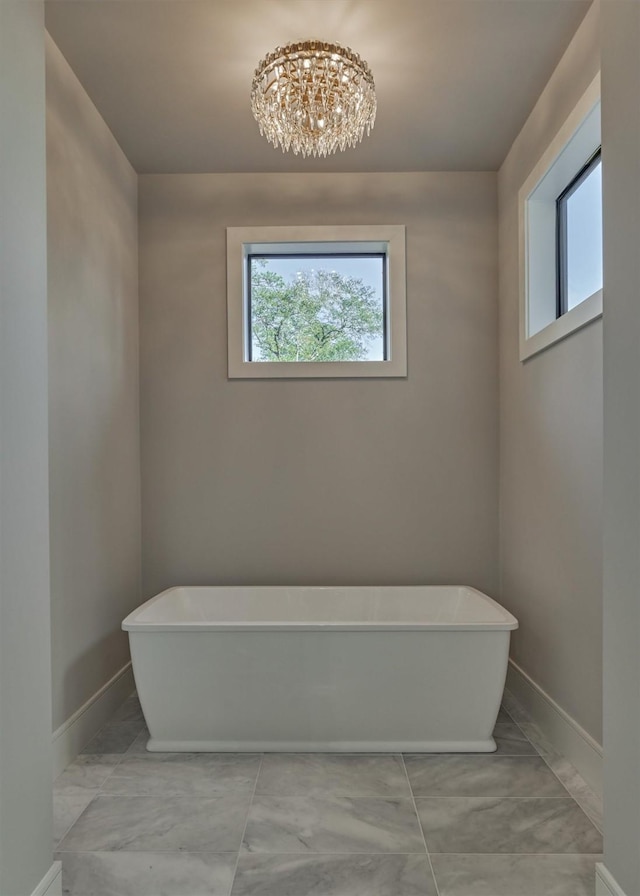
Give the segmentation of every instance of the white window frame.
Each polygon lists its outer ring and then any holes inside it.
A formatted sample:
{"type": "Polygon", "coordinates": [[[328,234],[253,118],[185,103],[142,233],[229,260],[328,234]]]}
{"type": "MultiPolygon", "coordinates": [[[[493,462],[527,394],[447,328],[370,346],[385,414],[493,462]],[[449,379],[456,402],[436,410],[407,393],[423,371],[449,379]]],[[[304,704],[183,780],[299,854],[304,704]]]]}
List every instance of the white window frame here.
{"type": "Polygon", "coordinates": [[[598,73],[519,191],[518,202],[519,224],[520,314],[519,348],[521,362],[559,342],[603,315],[603,291],[599,290],[560,317],[556,317],[557,299],[556,234],[556,199],[601,144],[600,107],[600,77],[598,73]]]}
{"type": "Polygon", "coordinates": [[[238,227],[227,227],[227,301],[228,335],[228,378],[318,378],[405,377],[407,372],[406,329],[406,270],[404,225],[358,225],[352,226],[238,227]],[[385,253],[387,261],[387,360],[332,362],[254,362],[248,360],[247,273],[246,259],[249,254],[267,252],[302,255],[321,251],[379,253],[385,253]]]}

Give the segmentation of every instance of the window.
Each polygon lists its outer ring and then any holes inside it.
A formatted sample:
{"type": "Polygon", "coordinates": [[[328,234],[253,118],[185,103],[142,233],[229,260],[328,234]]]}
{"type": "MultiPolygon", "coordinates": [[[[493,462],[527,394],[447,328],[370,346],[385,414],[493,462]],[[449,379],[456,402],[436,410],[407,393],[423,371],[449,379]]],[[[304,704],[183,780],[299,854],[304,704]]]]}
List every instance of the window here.
{"type": "Polygon", "coordinates": [[[314,362],[386,360],[389,352],[385,336],[387,325],[386,281],[386,257],[385,253],[355,254],[288,254],[247,254],[248,311],[247,315],[249,362],[314,362]]]}
{"type": "Polygon", "coordinates": [[[570,311],[603,287],[602,205],[601,149],[599,148],[563,191],[557,199],[556,229],[558,250],[556,271],[558,304],[557,317],[570,311]]]}
{"type": "Polygon", "coordinates": [[[563,339],[602,315],[602,203],[600,141],[600,85],[598,76],[590,86],[524,184],[519,195],[520,247],[520,357],[523,361],[563,339]]]}
{"type": "Polygon", "coordinates": [[[357,227],[227,228],[227,270],[230,378],[406,376],[405,241],[403,225],[357,227]]]}

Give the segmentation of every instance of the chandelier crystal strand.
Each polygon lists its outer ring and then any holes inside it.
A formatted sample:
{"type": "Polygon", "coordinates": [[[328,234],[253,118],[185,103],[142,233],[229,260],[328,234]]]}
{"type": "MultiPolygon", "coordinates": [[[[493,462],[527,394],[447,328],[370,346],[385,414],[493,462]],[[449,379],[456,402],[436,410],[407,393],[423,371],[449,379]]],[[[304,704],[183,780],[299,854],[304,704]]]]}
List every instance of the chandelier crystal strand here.
{"type": "Polygon", "coordinates": [[[251,108],[261,133],[276,147],[281,146],[283,151],[293,150],[295,154],[322,156],[357,145],[365,132],[369,134],[374,124],[376,112],[375,86],[372,74],[366,62],[355,52],[338,44],[314,40],[306,40],[278,47],[261,61],[254,75],[251,94],[251,108]]]}

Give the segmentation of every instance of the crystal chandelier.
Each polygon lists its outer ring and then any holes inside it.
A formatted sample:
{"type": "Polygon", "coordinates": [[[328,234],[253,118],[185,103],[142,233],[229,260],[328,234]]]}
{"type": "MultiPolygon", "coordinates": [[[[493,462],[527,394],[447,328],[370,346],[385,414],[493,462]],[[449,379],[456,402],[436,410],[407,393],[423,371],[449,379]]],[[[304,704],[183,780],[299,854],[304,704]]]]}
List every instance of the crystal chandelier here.
{"type": "Polygon", "coordinates": [[[366,130],[368,135],[374,124],[376,112],[375,86],[372,74],[366,62],[355,52],[338,44],[315,40],[305,40],[278,47],[261,61],[253,77],[250,106],[262,133],[276,148],[279,144],[285,152],[291,148],[295,154],[322,156],[357,145],[366,130]]]}

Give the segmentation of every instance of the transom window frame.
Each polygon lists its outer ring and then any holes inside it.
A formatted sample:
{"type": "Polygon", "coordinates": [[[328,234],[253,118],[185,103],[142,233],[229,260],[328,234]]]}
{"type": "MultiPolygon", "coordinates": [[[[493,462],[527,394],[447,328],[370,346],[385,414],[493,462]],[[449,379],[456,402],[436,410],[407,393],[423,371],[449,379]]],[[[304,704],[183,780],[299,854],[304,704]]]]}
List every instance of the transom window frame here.
{"type": "Polygon", "coordinates": [[[404,225],[362,225],[320,226],[227,227],[227,312],[228,334],[228,375],[229,379],[293,378],[328,378],[407,377],[406,326],[406,234],[404,225]],[[252,361],[250,344],[248,256],[266,254],[270,256],[349,255],[385,255],[385,314],[386,360],[308,362],[286,361],[252,361]]]}
{"type": "Polygon", "coordinates": [[[519,332],[519,357],[523,362],[563,340],[603,316],[603,289],[598,291],[565,313],[558,315],[557,214],[557,199],[601,145],[600,78],[598,73],[582,96],[520,189],[518,198],[520,295],[519,332]]]}

